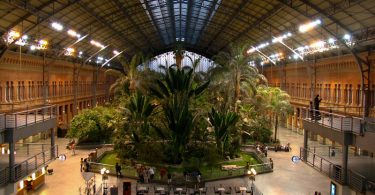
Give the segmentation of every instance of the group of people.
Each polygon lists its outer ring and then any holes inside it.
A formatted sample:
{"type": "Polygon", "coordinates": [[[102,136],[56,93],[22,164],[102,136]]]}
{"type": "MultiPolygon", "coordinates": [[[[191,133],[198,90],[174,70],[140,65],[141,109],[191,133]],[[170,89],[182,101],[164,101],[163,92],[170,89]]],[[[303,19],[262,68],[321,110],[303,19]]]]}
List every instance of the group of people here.
{"type": "Polygon", "coordinates": [[[265,157],[267,157],[268,153],[268,146],[261,144],[263,145],[257,144],[256,146],[256,150],[258,154],[264,154],[265,157]]]}
{"type": "Polygon", "coordinates": [[[80,165],[80,172],[89,172],[90,170],[90,166],[89,161],[86,157],[85,159],[81,158],[80,165]]]}
{"type": "Polygon", "coordinates": [[[195,178],[197,183],[200,183],[201,181],[201,172],[198,170],[191,172],[190,173],[186,171],[184,171],[184,175],[185,179],[186,182],[190,181],[195,178]]]}
{"type": "Polygon", "coordinates": [[[143,166],[140,166],[136,168],[139,179],[140,182],[143,183],[148,183],[152,180],[153,180],[155,173],[155,169],[152,167],[146,167],[142,165],[143,166]]]}

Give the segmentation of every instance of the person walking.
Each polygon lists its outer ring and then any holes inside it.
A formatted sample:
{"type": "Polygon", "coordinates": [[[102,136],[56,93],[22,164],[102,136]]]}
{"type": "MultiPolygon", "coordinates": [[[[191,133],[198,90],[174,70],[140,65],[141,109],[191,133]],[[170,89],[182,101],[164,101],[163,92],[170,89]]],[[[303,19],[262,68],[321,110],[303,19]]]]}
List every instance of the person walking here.
{"type": "Polygon", "coordinates": [[[116,162],[115,168],[116,170],[116,176],[121,178],[122,176],[121,170],[121,166],[116,162]]]}
{"type": "Polygon", "coordinates": [[[273,161],[271,157],[269,160],[271,168],[272,170],[273,168],[273,161]]]}
{"type": "Polygon", "coordinates": [[[80,172],[82,172],[83,168],[83,162],[84,164],[83,158],[81,158],[80,163],[80,172]]]}

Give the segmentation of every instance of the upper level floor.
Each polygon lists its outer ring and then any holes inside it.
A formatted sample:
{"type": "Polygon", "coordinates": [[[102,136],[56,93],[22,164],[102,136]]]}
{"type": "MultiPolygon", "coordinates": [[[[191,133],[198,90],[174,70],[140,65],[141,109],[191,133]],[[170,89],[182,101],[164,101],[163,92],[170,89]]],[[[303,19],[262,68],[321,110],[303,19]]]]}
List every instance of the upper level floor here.
{"type": "MultiPolygon", "coordinates": [[[[321,106],[323,110],[335,110],[337,113],[348,114],[356,116],[361,116],[363,112],[364,90],[361,85],[361,74],[353,56],[348,55],[341,56],[317,60],[313,62],[298,62],[284,65],[267,67],[263,71],[271,86],[279,87],[287,92],[291,97],[292,103],[296,105],[303,105],[308,106],[310,102],[318,93],[322,99],[321,106]]],[[[369,99],[370,117],[375,118],[375,80],[371,78],[375,78],[375,54],[362,54],[371,64],[369,92],[369,99]]]]}
{"type": "Polygon", "coordinates": [[[312,109],[306,108],[300,108],[300,115],[303,119],[303,129],[314,132],[324,137],[339,143],[343,145],[352,145],[370,151],[375,152],[375,142],[373,141],[375,138],[375,122],[370,119],[363,119],[358,117],[319,110],[312,109]]]}
{"type": "Polygon", "coordinates": [[[56,121],[58,112],[56,106],[51,105],[49,106],[45,106],[32,109],[28,109],[23,111],[5,114],[0,114],[0,143],[11,142],[15,142],[19,140],[49,129],[55,128],[57,123],[56,121]]]}

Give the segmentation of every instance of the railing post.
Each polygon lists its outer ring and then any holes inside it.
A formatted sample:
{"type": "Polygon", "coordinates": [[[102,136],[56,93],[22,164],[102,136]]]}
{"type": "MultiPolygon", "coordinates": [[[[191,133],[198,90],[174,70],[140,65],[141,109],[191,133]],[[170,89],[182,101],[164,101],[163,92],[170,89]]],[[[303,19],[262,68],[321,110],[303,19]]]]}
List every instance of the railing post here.
{"type": "Polygon", "coordinates": [[[25,126],[28,126],[28,111],[26,111],[26,115],[25,119],[26,117],[25,126]]]}
{"type": "Polygon", "coordinates": [[[43,158],[43,165],[45,165],[45,152],[43,150],[42,154],[43,158]]]}
{"type": "Polygon", "coordinates": [[[29,155],[29,148],[30,144],[26,144],[27,148],[27,155],[29,155]]]}
{"type": "Polygon", "coordinates": [[[37,167],[37,155],[34,156],[35,162],[35,170],[37,167]]]}
{"type": "Polygon", "coordinates": [[[315,152],[313,155],[313,167],[315,167],[315,152]]]}
{"type": "Polygon", "coordinates": [[[343,117],[340,117],[341,121],[340,127],[340,131],[343,131],[343,117]]]}
{"type": "Polygon", "coordinates": [[[14,117],[14,121],[15,125],[14,128],[17,128],[17,114],[15,114],[14,117]]]}
{"type": "Polygon", "coordinates": [[[323,167],[322,163],[323,159],[321,157],[320,160],[321,158],[320,163],[320,172],[322,172],[322,165],[323,167]]]}

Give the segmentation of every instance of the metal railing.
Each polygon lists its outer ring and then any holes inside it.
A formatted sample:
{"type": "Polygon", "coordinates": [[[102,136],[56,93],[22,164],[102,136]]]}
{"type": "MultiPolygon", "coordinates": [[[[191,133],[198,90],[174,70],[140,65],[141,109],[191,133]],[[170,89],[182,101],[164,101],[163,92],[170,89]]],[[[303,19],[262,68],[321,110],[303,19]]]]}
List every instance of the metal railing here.
{"type": "Polygon", "coordinates": [[[0,132],[5,129],[5,114],[0,114],[0,132]]]}
{"type": "Polygon", "coordinates": [[[330,112],[323,111],[319,110],[306,108],[302,108],[302,110],[301,114],[303,119],[308,120],[317,123],[323,126],[327,127],[340,131],[349,131],[354,133],[359,134],[363,132],[363,127],[362,129],[364,123],[363,119],[357,117],[347,116],[330,112]]]}
{"type": "Polygon", "coordinates": [[[51,118],[56,118],[57,114],[57,106],[48,106],[39,108],[8,114],[5,114],[5,128],[17,128],[31,125],[35,124],[39,122],[44,122],[42,121],[53,119],[51,118]]]}
{"type": "Polygon", "coordinates": [[[332,179],[340,183],[343,183],[342,173],[342,169],[340,165],[337,165],[322,157],[314,153],[308,149],[302,148],[300,148],[300,159],[304,161],[318,171],[326,175],[332,179]]]}
{"type": "Polygon", "coordinates": [[[8,184],[9,178],[9,168],[7,167],[3,168],[5,169],[0,170],[0,186],[2,186],[6,184],[7,182],[8,184]]]}
{"type": "Polygon", "coordinates": [[[17,181],[28,175],[39,168],[46,165],[55,159],[58,155],[58,146],[57,145],[53,146],[52,146],[50,150],[47,150],[39,153],[27,159],[20,163],[16,164],[13,168],[13,170],[15,174],[15,180],[17,181]]]}
{"type": "MultiPolygon", "coordinates": [[[[332,179],[340,183],[343,183],[344,181],[342,177],[342,173],[343,171],[340,165],[337,165],[329,161],[307,149],[303,148],[300,148],[300,156],[301,160],[305,161],[308,165],[310,165],[315,169],[331,178],[332,179]]],[[[354,171],[348,169],[347,174],[348,186],[355,190],[362,193],[366,191],[375,192],[375,183],[371,181],[370,181],[364,176],[354,171]]]]}

